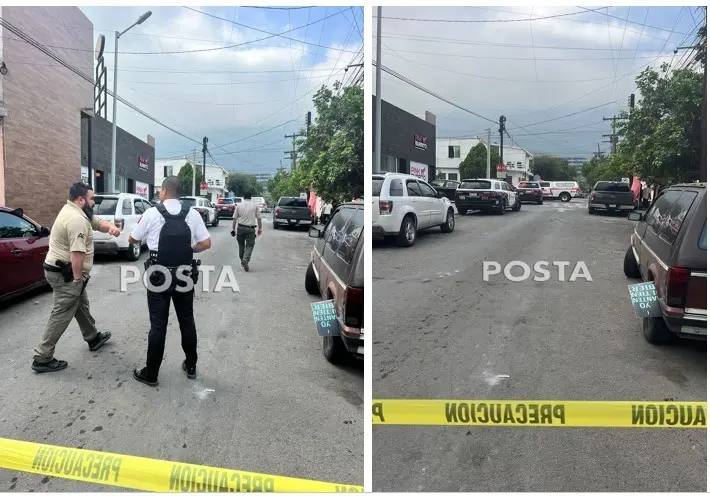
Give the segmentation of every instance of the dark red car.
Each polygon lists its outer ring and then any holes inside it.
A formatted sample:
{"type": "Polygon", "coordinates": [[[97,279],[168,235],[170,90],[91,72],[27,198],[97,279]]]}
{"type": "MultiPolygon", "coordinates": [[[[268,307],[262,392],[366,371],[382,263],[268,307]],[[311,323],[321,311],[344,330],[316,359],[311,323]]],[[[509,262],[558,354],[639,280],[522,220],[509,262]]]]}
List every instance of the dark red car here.
{"type": "Polygon", "coordinates": [[[217,203],[217,214],[221,217],[225,217],[232,218],[234,213],[235,207],[235,203],[233,198],[220,198],[217,203]]]}
{"type": "Polygon", "coordinates": [[[540,204],[543,204],[543,192],[541,187],[538,182],[521,181],[516,188],[519,194],[520,202],[532,202],[540,204]]]}
{"type": "Polygon", "coordinates": [[[0,206],[0,275],[0,301],[5,301],[37,288],[43,287],[47,284],[44,274],[43,263],[48,250],[50,230],[41,226],[24,214],[21,208],[13,210],[9,208],[0,206]]]}

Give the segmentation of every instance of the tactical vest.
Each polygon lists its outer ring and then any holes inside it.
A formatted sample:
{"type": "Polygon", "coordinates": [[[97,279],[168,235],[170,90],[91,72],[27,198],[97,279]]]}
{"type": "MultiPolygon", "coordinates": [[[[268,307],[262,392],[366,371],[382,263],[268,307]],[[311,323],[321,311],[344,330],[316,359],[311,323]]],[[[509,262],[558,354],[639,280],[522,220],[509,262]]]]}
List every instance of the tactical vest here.
{"type": "Polygon", "coordinates": [[[184,205],[179,213],[174,215],[169,213],[162,204],[156,206],[157,210],[161,213],[165,221],[159,236],[159,243],[156,260],[157,264],[170,268],[176,268],[182,265],[191,265],[193,259],[192,242],[192,234],[189,226],[186,221],[186,217],[190,210],[190,207],[184,205]]]}

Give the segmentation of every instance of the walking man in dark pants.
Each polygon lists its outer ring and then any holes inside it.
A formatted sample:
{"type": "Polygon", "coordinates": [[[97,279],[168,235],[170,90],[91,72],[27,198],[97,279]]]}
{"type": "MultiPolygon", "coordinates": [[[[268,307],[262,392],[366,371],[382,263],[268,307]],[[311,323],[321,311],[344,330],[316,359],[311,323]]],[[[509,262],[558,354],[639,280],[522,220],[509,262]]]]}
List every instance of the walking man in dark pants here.
{"type": "Polygon", "coordinates": [[[262,223],[258,204],[251,201],[253,195],[249,192],[245,192],[244,197],[245,201],[236,205],[233,217],[231,236],[236,236],[239,249],[239,256],[242,265],[245,271],[249,272],[249,264],[255,243],[256,236],[262,235],[262,223]],[[258,224],[258,231],[256,232],[258,224]]]}
{"type": "Polygon", "coordinates": [[[163,359],[170,306],[172,300],[178,319],[185,358],[181,367],[190,379],[196,378],[197,347],[197,335],[193,311],[194,288],[186,291],[186,283],[177,276],[186,269],[190,270],[193,281],[197,281],[197,268],[193,261],[193,254],[211,248],[211,240],[205,224],[197,211],[181,204],[179,199],[182,195],[180,179],[172,175],[164,180],[160,193],[161,204],[146,211],[130,236],[129,243],[135,243],[145,237],[151,255],[146,264],[146,270],[152,266],[157,266],[150,278],[151,285],[147,292],[148,307],[150,315],[150,327],[146,366],[139,370],[135,368],[133,375],[136,380],[150,386],[157,386],[159,370],[163,359]]]}

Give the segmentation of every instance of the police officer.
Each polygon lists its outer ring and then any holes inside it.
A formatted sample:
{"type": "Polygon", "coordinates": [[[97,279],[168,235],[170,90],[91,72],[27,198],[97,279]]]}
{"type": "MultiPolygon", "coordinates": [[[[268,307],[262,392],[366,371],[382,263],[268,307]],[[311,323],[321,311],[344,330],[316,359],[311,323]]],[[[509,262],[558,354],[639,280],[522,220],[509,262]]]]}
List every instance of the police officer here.
{"type": "Polygon", "coordinates": [[[48,251],[44,262],[45,278],[53,290],[52,309],[41,341],[34,350],[34,359],[31,368],[37,372],[52,372],[66,369],[68,362],[54,358],[55,346],[67,328],[72,319],[76,319],[84,339],[88,344],[91,351],[98,351],[111,337],[111,332],[99,332],[95,325],[95,320],[91,314],[86,289],[93,264],[94,251],[93,230],[119,237],[121,231],[111,223],[93,217],[94,193],[89,185],[79,182],[70,187],[68,200],[57,215],[50,235],[48,251]]]}
{"type": "Polygon", "coordinates": [[[231,236],[237,239],[239,251],[239,256],[242,266],[247,273],[249,270],[249,264],[255,243],[256,236],[262,234],[262,221],[258,204],[251,201],[253,195],[249,192],[245,192],[244,197],[245,201],[237,204],[233,216],[231,236]],[[256,232],[258,224],[258,231],[256,232]]]}
{"type": "Polygon", "coordinates": [[[181,367],[190,379],[196,378],[197,346],[197,336],[193,311],[194,289],[187,291],[177,275],[178,267],[192,266],[193,281],[197,281],[197,267],[193,260],[193,253],[199,253],[211,247],[211,238],[199,213],[188,206],[183,206],[179,200],[182,195],[181,180],[174,176],[164,179],[160,193],[160,205],[148,209],[129,237],[129,243],[135,243],[145,238],[151,254],[145,268],[156,265],[147,294],[150,323],[146,366],[139,370],[135,368],[133,375],[136,380],[150,386],[158,386],[158,375],[164,352],[170,305],[172,300],[178,319],[185,358],[181,367]]]}

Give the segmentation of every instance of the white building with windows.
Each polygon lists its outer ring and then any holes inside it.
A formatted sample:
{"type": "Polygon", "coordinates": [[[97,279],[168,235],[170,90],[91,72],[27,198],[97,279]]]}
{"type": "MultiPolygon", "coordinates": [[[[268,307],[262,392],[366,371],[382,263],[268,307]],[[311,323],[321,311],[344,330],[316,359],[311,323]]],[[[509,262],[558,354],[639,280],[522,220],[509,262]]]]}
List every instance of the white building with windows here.
{"type": "MultiPolygon", "coordinates": [[[[437,137],[436,167],[437,175],[446,179],[459,181],[466,178],[460,177],[459,168],[460,163],[465,159],[471,149],[481,143],[486,144],[486,140],[478,138],[443,138],[437,137]]],[[[503,145],[503,156],[506,166],[506,180],[515,186],[521,181],[531,179],[532,173],[533,155],[523,148],[512,146],[503,145]]],[[[499,151],[499,144],[491,142],[491,147],[499,151]]]]}
{"type": "MultiPolygon", "coordinates": [[[[228,172],[220,166],[207,164],[206,167],[206,176],[205,181],[208,187],[206,191],[202,193],[202,196],[207,196],[210,201],[215,203],[218,197],[226,196],[228,192],[227,187],[227,180],[228,172]]],[[[170,176],[177,176],[182,168],[187,163],[191,163],[195,167],[202,168],[202,164],[195,164],[187,157],[182,159],[164,160],[156,160],[155,167],[155,181],[156,195],[160,188],[164,179],[170,176]]]]}

